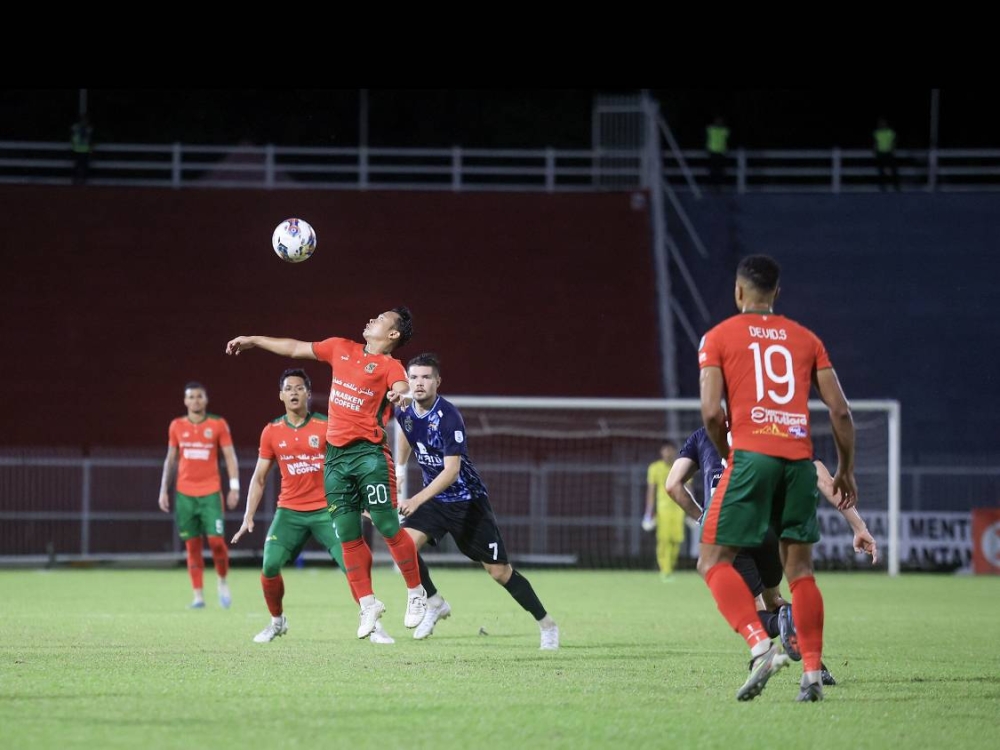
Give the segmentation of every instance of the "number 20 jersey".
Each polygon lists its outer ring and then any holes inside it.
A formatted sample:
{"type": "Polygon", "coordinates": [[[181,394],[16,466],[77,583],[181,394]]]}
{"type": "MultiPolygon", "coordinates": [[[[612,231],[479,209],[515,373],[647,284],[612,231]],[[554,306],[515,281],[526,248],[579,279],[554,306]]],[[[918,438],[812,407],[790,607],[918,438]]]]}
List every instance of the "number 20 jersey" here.
{"type": "Polygon", "coordinates": [[[808,403],[814,373],[818,370],[833,367],[822,342],[812,331],[784,316],[771,314],[743,313],[729,318],[713,328],[703,337],[699,349],[699,368],[719,367],[722,371],[733,450],[744,450],[792,460],[811,459],[813,454],[808,403]]]}

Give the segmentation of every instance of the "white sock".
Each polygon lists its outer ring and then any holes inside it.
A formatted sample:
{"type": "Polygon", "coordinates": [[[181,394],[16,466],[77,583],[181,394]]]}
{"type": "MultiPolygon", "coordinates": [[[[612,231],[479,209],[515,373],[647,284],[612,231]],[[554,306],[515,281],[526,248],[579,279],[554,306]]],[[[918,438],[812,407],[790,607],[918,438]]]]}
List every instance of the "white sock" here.
{"type": "Polygon", "coordinates": [[[363,608],[367,606],[371,606],[375,602],[375,598],[374,594],[365,596],[359,598],[359,605],[363,608]]]}
{"type": "Polygon", "coordinates": [[[548,630],[557,626],[555,622],[548,614],[545,617],[538,621],[539,627],[543,630],[548,630]]]}
{"type": "Polygon", "coordinates": [[[284,615],[280,615],[278,616],[272,616],[272,624],[276,625],[280,625],[284,619],[284,615]]]}
{"type": "Polygon", "coordinates": [[[769,639],[760,641],[751,648],[751,654],[752,658],[756,658],[766,653],[771,647],[772,643],[769,639]]]}
{"type": "Polygon", "coordinates": [[[203,589],[194,589],[194,602],[204,602],[204,596],[203,589]]]}
{"type": "Polygon", "coordinates": [[[809,672],[804,672],[801,684],[803,687],[809,684],[821,682],[821,671],[811,671],[809,672]]]}
{"type": "Polygon", "coordinates": [[[443,605],[444,601],[443,597],[438,593],[428,598],[428,606],[432,607],[437,608],[443,605]]]}
{"type": "Polygon", "coordinates": [[[408,593],[410,596],[419,595],[423,596],[426,595],[426,591],[422,585],[418,585],[417,587],[412,588],[408,588],[408,593]]]}

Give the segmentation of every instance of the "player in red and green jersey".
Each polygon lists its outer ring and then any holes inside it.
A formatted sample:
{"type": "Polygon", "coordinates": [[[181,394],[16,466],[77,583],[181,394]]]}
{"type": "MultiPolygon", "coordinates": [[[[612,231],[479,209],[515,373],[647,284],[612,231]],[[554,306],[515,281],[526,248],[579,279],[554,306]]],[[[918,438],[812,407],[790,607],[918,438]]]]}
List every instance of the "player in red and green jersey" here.
{"type": "Polygon", "coordinates": [[[824,604],[813,574],[812,545],[820,539],[816,510],[818,497],[816,468],[813,463],[808,397],[813,385],[828,408],[839,461],[832,491],[840,495],[840,509],[855,507],[857,492],[854,471],[854,428],[850,409],[822,341],[806,327],[773,312],[780,272],[778,264],[766,255],[744,257],[737,267],[735,301],[740,313],[717,325],[703,337],[699,350],[701,406],[704,423],[714,446],[728,460],[703,523],[698,567],[728,624],[745,639],[751,650],[750,676],[737,693],[738,700],[750,700],[760,694],[770,677],[789,662],[779,644],[772,644],[758,618],[751,592],[731,563],[740,548],[760,545],[771,522],[779,536],[784,570],[795,604],[793,615],[804,669],[798,701],[820,701],[824,604]],[[732,433],[732,447],[727,443],[727,429],[732,433]]]}
{"type": "Polygon", "coordinates": [[[227,547],[223,534],[224,523],[221,490],[221,479],[218,465],[220,451],[225,461],[230,483],[226,503],[229,509],[235,509],[239,499],[239,483],[238,464],[228,424],[222,417],[207,412],[208,396],[204,386],[196,382],[190,382],[185,386],[184,397],[187,415],[173,420],[169,426],[168,449],[161,480],[159,506],[163,512],[170,512],[169,488],[176,469],[176,493],[175,514],[178,531],[185,543],[189,573],[194,593],[192,608],[204,608],[202,534],[207,538],[218,579],[219,602],[225,609],[231,605],[231,596],[226,579],[229,564],[227,547]]]}
{"type": "MultiPolygon", "coordinates": [[[[263,497],[267,475],[274,463],[278,465],[281,483],[276,512],[265,538],[261,583],[265,600],[272,617],[270,625],[253,638],[256,643],[269,642],[286,633],[289,627],[283,610],[284,582],[280,571],[290,561],[296,559],[311,536],[324,546],[343,571],[344,567],[341,546],[327,509],[323,477],[328,420],[325,415],[309,412],[311,382],[304,369],[286,369],[279,379],[279,400],[285,405],[285,414],[265,426],[260,437],[259,456],[249,488],[243,524],[230,541],[234,544],[254,527],[254,515],[263,497]]],[[[378,622],[369,639],[374,643],[389,644],[394,642],[378,622]]]]}
{"type": "Polygon", "coordinates": [[[419,625],[427,609],[427,595],[421,582],[414,542],[399,526],[395,469],[385,430],[393,408],[409,391],[406,373],[401,363],[390,354],[412,337],[412,315],[406,307],[396,307],[368,320],[363,332],[364,344],[338,337],[316,342],[261,336],[240,336],[227,342],[226,353],[234,356],[253,347],[295,359],[312,359],[327,362],[333,371],[329,398],[324,481],[328,508],[341,543],[347,576],[360,604],[358,638],[366,638],[374,629],[386,606],[374,596],[371,577],[372,554],[362,535],[362,510],[367,510],[373,523],[387,543],[391,555],[407,583],[408,597],[404,623],[408,629],[419,625]]]}

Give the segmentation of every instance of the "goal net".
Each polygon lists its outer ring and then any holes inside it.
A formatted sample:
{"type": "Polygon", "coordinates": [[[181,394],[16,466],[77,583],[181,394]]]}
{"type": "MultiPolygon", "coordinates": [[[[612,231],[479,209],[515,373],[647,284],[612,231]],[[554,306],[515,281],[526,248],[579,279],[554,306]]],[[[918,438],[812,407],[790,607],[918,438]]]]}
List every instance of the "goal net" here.
{"type": "MultiPolygon", "coordinates": [[[[603,568],[655,569],[655,533],[644,532],[639,525],[644,511],[647,465],[658,459],[661,440],[671,438],[679,447],[702,423],[698,399],[630,399],[461,397],[448,397],[461,409],[466,423],[469,454],[487,486],[511,558],[515,563],[603,568]]],[[[898,403],[893,401],[852,401],[857,438],[856,473],[859,492],[859,508],[879,546],[879,568],[898,573],[899,465],[898,403]]],[[[822,500],[819,509],[823,540],[813,548],[818,568],[871,568],[869,559],[853,552],[851,528],[833,506],[822,500]]],[[[826,409],[819,401],[811,403],[815,454],[834,472],[838,461],[826,409]]],[[[692,567],[697,556],[697,530],[688,527],[679,567],[692,567]]],[[[404,494],[420,486],[420,471],[411,460],[404,477],[404,494]]],[[[438,549],[427,549],[428,556],[461,558],[449,537],[438,549]]],[[[691,484],[695,497],[704,505],[700,472],[691,484]]]]}

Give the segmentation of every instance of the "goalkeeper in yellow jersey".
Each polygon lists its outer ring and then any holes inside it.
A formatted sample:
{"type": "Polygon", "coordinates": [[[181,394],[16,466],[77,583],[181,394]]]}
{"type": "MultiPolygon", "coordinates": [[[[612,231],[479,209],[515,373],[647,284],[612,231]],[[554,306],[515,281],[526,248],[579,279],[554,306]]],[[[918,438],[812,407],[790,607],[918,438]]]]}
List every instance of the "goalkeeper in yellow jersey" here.
{"type": "Polygon", "coordinates": [[[643,530],[650,531],[656,529],[656,554],[662,581],[671,581],[684,539],[685,527],[684,521],[685,513],[671,498],[666,489],[666,480],[677,454],[677,445],[670,439],[663,441],[660,448],[660,458],[648,465],[645,512],[642,523],[643,530]]]}

